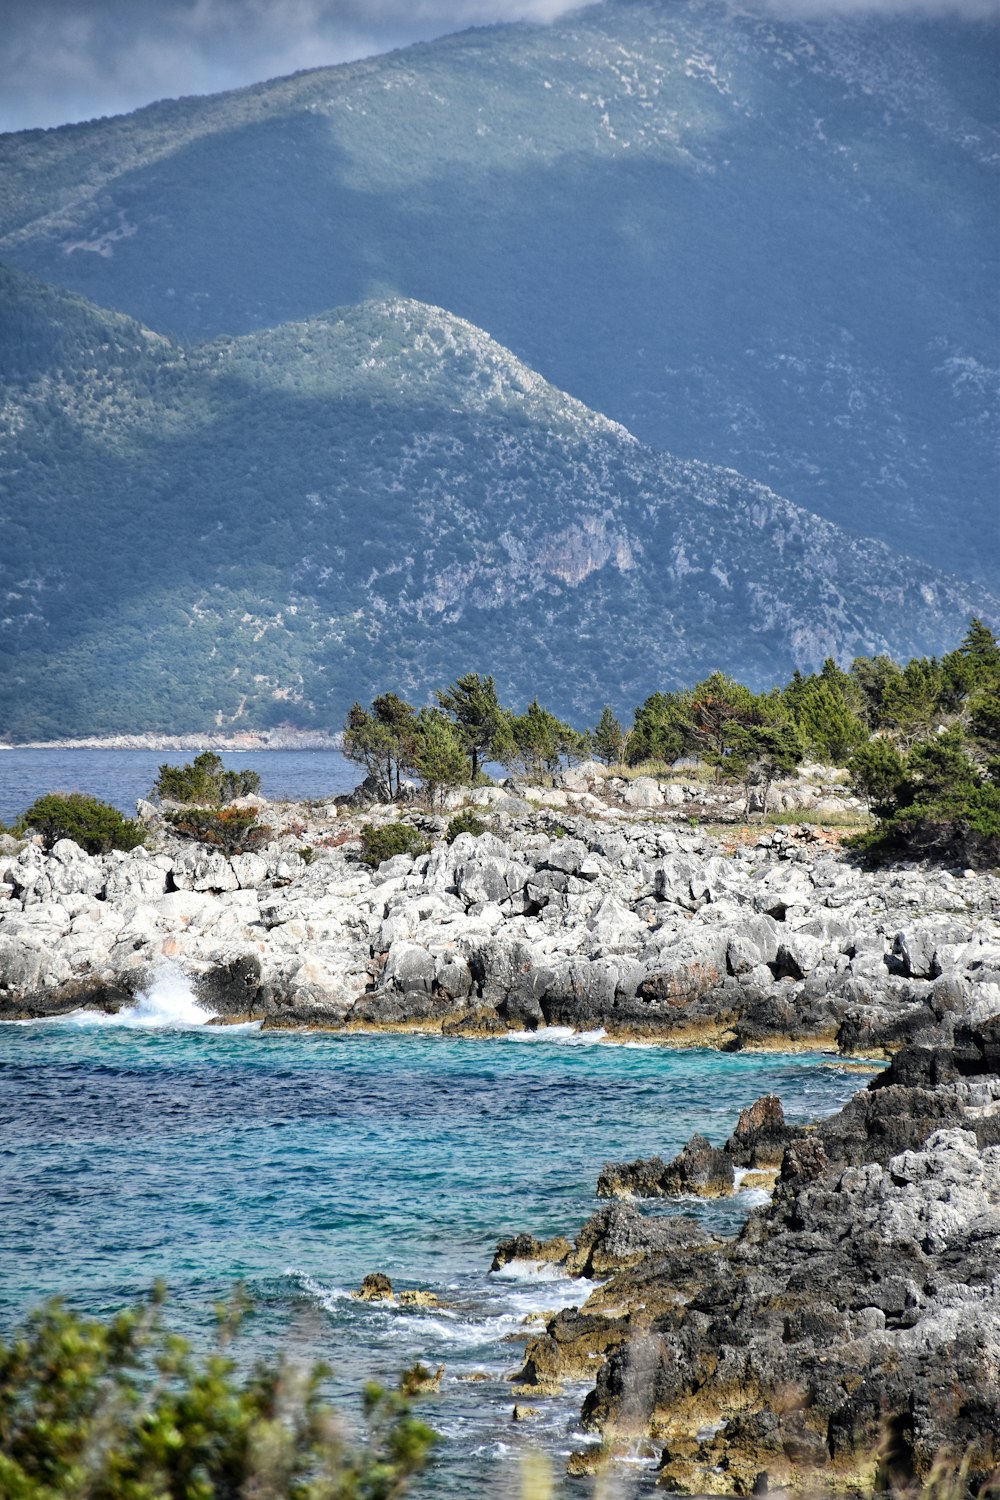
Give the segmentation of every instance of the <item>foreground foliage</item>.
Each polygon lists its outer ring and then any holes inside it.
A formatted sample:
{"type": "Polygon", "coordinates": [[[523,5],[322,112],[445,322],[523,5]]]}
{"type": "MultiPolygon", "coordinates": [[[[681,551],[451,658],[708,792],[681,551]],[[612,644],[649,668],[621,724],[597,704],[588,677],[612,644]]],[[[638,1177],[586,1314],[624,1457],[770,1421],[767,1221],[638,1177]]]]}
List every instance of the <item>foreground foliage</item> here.
{"type": "Polygon", "coordinates": [[[41,835],[46,850],[50,850],[60,839],[70,839],[89,854],[103,854],[115,849],[129,851],[141,845],[145,839],[145,831],[139,822],[127,819],[114,807],[94,797],[81,793],[51,793],[38,798],[17,822],[15,831],[21,836],[30,831],[41,835]]]}
{"type": "Polygon", "coordinates": [[[328,1371],[323,1365],[301,1371],[282,1359],[242,1373],[226,1349],[244,1310],[238,1302],[219,1310],[217,1346],[207,1355],[196,1355],[185,1340],[167,1329],[162,1319],[162,1293],[156,1291],[149,1305],[126,1310],[106,1322],[79,1317],[56,1301],[35,1312],[9,1344],[0,1344],[0,1492],[9,1500],[247,1500],[389,1500],[404,1493],[408,1479],[424,1465],[434,1439],[431,1429],[414,1418],[404,1397],[372,1385],[364,1390],[365,1437],[355,1443],[320,1393],[328,1371]]]}

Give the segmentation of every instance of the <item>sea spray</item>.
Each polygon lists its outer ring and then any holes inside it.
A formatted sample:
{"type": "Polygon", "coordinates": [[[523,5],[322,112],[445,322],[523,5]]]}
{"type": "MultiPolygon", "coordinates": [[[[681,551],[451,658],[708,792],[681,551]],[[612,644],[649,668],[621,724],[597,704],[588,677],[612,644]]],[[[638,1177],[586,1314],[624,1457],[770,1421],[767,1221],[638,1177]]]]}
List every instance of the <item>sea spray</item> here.
{"type": "MultiPolygon", "coordinates": [[[[215,1018],[216,1013],[206,1008],[198,1001],[190,980],[175,964],[165,961],[159,968],[147,988],[139,992],[134,1003],[112,1013],[81,1008],[60,1016],[45,1019],[44,1024],[67,1025],[81,1027],[119,1027],[138,1030],[186,1029],[204,1026],[215,1018]]],[[[21,1022],[22,1025],[36,1025],[40,1022],[21,1022]]]]}
{"type": "Polygon", "coordinates": [[[203,1026],[212,1019],[215,1013],[202,1006],[197,1000],[190,981],[177,966],[167,963],[159,970],[147,990],[141,991],[134,1005],[123,1009],[112,1019],[125,1026],[156,1028],[203,1026]]]}

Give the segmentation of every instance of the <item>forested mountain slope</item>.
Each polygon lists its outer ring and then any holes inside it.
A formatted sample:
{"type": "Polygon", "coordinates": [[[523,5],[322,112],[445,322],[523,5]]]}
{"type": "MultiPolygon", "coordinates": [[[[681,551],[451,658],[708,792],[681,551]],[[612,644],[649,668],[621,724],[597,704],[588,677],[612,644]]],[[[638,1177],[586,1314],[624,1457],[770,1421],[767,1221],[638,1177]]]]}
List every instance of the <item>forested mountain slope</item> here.
{"type": "Polygon", "coordinates": [[[555,383],[662,449],[733,466],[829,518],[972,577],[995,578],[1000,546],[996,514],[996,168],[1000,155],[995,106],[1000,26],[986,22],[847,16],[789,21],[720,0],[608,0],[548,28],[520,25],[480,29],[364,62],[306,73],[222,96],[161,104],[124,118],[0,138],[0,258],[186,341],[245,332],[370,298],[414,297],[470,319],[555,383]]]}
{"type": "Polygon", "coordinates": [[[996,599],[806,513],[735,471],[664,456],[559,391],[470,323],[412,300],[384,299],[255,334],[185,349],[131,321],[9,271],[0,274],[6,333],[0,346],[0,738],[206,728],[218,722],[340,725],[352,698],[392,686],[421,697],[468,668],[491,672],[514,703],[537,693],[577,723],[593,721],[607,699],[626,710],[655,688],[687,683],[719,664],[764,686],[828,655],[949,648],[970,611],[1000,621],[996,599]]]}

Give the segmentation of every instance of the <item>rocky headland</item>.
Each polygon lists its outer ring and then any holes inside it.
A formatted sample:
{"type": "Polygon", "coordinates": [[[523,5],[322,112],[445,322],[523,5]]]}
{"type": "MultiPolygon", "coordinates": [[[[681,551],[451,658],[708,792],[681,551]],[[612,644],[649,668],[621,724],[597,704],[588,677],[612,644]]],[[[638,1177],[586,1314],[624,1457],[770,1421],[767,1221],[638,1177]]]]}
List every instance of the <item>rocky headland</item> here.
{"type": "MultiPolygon", "coordinates": [[[[723,792],[697,784],[619,782],[584,766],[550,789],[511,785],[468,793],[488,831],[444,839],[446,817],[336,803],[256,807],[272,836],[258,851],[230,856],[180,838],[156,809],[142,804],[148,847],[91,858],[66,840],[51,849],[9,841],[0,854],[0,1018],[14,1019],[130,1004],[166,960],[179,967],[219,1021],[257,1019],[267,1026],[437,1030],[471,1036],[560,1025],[677,1045],[827,1049],[892,1062],[838,1114],[806,1129],[789,1127],[775,1098],[747,1108],[728,1143],[694,1139],[676,1159],[607,1164],[597,1191],[611,1200],[571,1243],[520,1236],[499,1246],[496,1260],[552,1259],[571,1273],[607,1279],[580,1308],[561,1312],[528,1345],[515,1388],[532,1397],[581,1378],[593,1386],[582,1415],[600,1441],[572,1461],[582,1471],[635,1444],[653,1444],[665,1488],[686,1493],[746,1494],[789,1485],[801,1494],[937,1487],[934,1494],[990,1494],[1000,1453],[1000,883],[994,873],[916,864],[867,869],[817,826],[747,829],[723,792]],[[634,1200],[726,1193],[750,1181],[772,1191],[735,1240],[715,1241],[686,1216],[642,1215],[634,1200]],[[359,859],[361,825],[402,816],[426,834],[428,849],[369,868],[359,859]]],[[[785,805],[820,806],[820,816],[851,810],[841,787],[816,780],[777,789],[785,805]]]]}
{"type": "MultiPolygon", "coordinates": [[[[65,839],[47,853],[37,843],[8,840],[0,855],[0,1016],[54,1015],[85,1004],[113,1009],[130,1001],[167,959],[185,972],[202,1002],[224,1020],[260,1019],[266,1025],[436,1029],[476,1035],[555,1024],[685,1045],[834,1048],[866,1056],[887,1056],[922,1030],[962,1017],[977,1023],[1000,1009],[1000,885],[991,873],[917,865],[867,870],[840,851],[837,834],[812,826],[748,829],[727,789],[605,778],[585,767],[563,773],[561,787],[486,787],[468,795],[487,832],[444,840],[447,817],[332,801],[281,806],[249,799],[271,836],[256,852],[231,855],[179,836],[156,808],[139,804],[150,833],[145,848],[92,857],[65,839]],[[405,817],[427,837],[427,852],[397,855],[372,870],[359,858],[361,826],[405,817]]],[[[820,805],[819,817],[850,806],[842,787],[800,784],[777,795],[820,805]]]]}

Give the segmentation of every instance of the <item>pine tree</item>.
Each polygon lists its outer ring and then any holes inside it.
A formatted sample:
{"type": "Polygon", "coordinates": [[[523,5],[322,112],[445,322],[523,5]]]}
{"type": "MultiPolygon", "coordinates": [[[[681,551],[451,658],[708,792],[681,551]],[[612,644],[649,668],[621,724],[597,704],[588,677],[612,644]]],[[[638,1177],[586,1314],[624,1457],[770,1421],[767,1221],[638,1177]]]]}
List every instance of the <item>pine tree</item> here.
{"type": "Polygon", "coordinates": [[[656,760],[671,763],[684,753],[691,733],[689,718],[690,702],[689,695],[655,692],[635,711],[634,724],[628,736],[627,758],[631,765],[648,760],[656,760]]]}
{"type": "Polygon", "coordinates": [[[871,811],[878,817],[888,817],[896,810],[906,777],[906,764],[898,749],[889,739],[878,736],[859,747],[848,761],[852,789],[866,800],[871,811]]]}
{"type": "Polygon", "coordinates": [[[422,708],[416,718],[417,739],[412,767],[423,783],[432,806],[437,802],[443,804],[446,792],[471,781],[471,766],[457,727],[441,709],[422,708]]]}
{"type": "Polygon", "coordinates": [[[459,677],[450,688],[435,693],[439,705],[455,719],[462,741],[471,761],[471,776],[474,785],[479,776],[483,759],[496,754],[496,746],[503,733],[509,715],[499,702],[493,676],[481,678],[476,672],[459,677]]]}
{"type": "Polygon", "coordinates": [[[745,791],[745,811],[749,815],[753,787],[760,788],[761,811],[766,814],[770,788],[776,778],[793,774],[803,758],[803,747],[795,725],[788,715],[780,698],[761,697],[751,709],[729,723],[728,770],[732,773],[739,771],[742,775],[745,791]]]}
{"type": "Polygon", "coordinates": [[[600,719],[593,733],[592,741],[595,754],[607,765],[620,764],[624,743],[624,736],[621,723],[615,716],[609,706],[605,706],[600,719]]]}
{"type": "Polygon", "coordinates": [[[369,711],[356,702],[352,705],[344,729],[342,747],[345,756],[364,766],[368,774],[381,784],[386,799],[399,795],[403,770],[412,768],[417,744],[417,726],[414,708],[393,692],[375,698],[369,711]]]}
{"type": "Polygon", "coordinates": [[[542,706],[536,698],[532,700],[524,714],[510,720],[510,736],[504,747],[503,754],[504,763],[520,770],[532,779],[540,780],[546,773],[550,774],[556,770],[563,758],[578,755],[583,749],[586,739],[542,706]]]}
{"type": "Polygon", "coordinates": [[[752,722],[757,699],[750,689],[719,672],[714,672],[693,690],[690,706],[690,736],[705,762],[716,767],[717,777],[721,777],[724,762],[733,750],[736,736],[742,727],[752,722]]]}
{"type": "Polygon", "coordinates": [[[820,676],[805,680],[797,696],[794,715],[803,743],[808,752],[824,762],[839,765],[845,764],[851,755],[868,737],[864,725],[845,700],[838,681],[820,676]]]}

